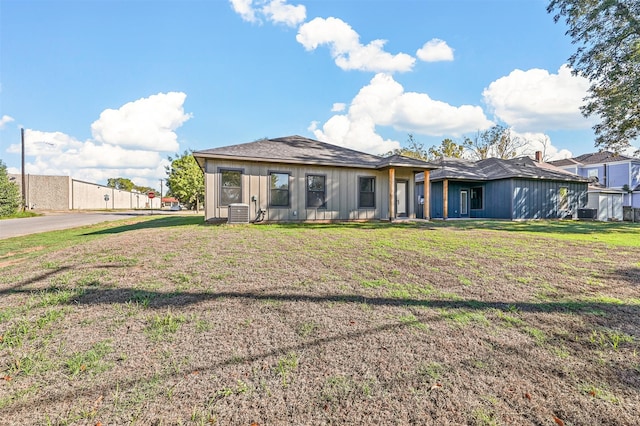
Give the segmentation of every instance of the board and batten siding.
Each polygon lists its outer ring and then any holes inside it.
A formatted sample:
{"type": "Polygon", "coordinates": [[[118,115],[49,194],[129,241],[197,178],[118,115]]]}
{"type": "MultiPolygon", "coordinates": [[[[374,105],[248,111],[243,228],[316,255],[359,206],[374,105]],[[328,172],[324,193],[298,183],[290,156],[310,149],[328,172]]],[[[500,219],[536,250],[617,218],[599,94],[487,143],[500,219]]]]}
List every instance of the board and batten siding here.
{"type": "Polygon", "coordinates": [[[560,188],[565,187],[568,191],[568,205],[570,213],[575,216],[577,213],[577,209],[582,208],[586,205],[587,199],[587,183],[583,182],[568,182],[544,180],[516,179],[511,179],[512,185],[513,203],[512,207],[513,213],[512,219],[551,219],[560,218],[562,213],[560,203],[560,188]]]}
{"type": "MultiPolygon", "coordinates": [[[[227,219],[228,215],[228,206],[220,205],[221,169],[241,170],[242,193],[241,203],[249,205],[250,221],[255,220],[258,209],[266,210],[264,221],[292,221],[369,220],[388,219],[389,203],[388,171],[340,167],[319,166],[225,160],[207,159],[205,165],[205,220],[227,219]],[[273,172],[289,174],[290,207],[269,207],[270,187],[269,174],[273,172]],[[326,176],[326,208],[306,208],[306,176],[311,174],[326,176]],[[375,208],[358,208],[358,177],[376,177],[375,200],[375,208]]],[[[412,171],[396,174],[396,179],[408,179],[412,184],[413,178],[412,171]]],[[[413,191],[413,183],[408,190],[413,191]]],[[[408,208],[412,209],[416,206],[412,204],[408,208]]]]}
{"type": "MultiPolygon", "coordinates": [[[[583,182],[571,182],[529,179],[504,179],[492,181],[448,181],[448,218],[458,218],[462,217],[496,219],[552,219],[561,217],[560,206],[560,187],[566,187],[568,191],[568,206],[572,214],[576,215],[577,209],[585,206],[587,198],[587,184],[583,182]],[[483,191],[483,205],[481,209],[472,209],[469,202],[468,215],[462,215],[460,209],[460,195],[462,190],[466,190],[469,195],[471,188],[481,187],[483,191]]],[[[431,218],[443,218],[443,181],[431,182],[431,218]]],[[[423,186],[421,183],[418,187],[418,195],[423,194],[423,186]]]]}

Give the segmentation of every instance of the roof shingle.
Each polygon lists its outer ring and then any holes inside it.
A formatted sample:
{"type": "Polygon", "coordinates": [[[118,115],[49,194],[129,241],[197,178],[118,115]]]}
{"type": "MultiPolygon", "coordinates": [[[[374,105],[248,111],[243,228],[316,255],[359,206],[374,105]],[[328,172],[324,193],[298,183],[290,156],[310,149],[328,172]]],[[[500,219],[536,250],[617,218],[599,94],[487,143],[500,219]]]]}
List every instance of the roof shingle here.
{"type": "Polygon", "coordinates": [[[382,169],[390,167],[408,167],[423,170],[437,167],[431,163],[416,159],[398,155],[382,157],[295,135],[291,136],[271,139],[263,139],[253,142],[197,151],[193,153],[196,160],[207,158],[240,159],[248,161],[271,162],[348,167],[356,167],[378,169],[382,169]]]}

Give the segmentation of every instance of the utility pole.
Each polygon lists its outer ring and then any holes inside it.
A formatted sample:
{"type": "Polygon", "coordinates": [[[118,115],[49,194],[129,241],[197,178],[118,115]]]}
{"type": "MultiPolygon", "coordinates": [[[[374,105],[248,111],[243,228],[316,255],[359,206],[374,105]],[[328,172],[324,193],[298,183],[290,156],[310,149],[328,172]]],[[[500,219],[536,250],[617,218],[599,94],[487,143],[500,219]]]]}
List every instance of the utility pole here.
{"type": "Polygon", "coordinates": [[[163,186],[163,179],[160,179],[160,209],[162,209],[162,202],[163,186]]]}
{"type": "Polygon", "coordinates": [[[25,167],[25,147],[24,132],[24,128],[21,128],[21,149],[22,153],[21,157],[22,189],[22,211],[24,212],[26,209],[26,190],[25,167]]]}

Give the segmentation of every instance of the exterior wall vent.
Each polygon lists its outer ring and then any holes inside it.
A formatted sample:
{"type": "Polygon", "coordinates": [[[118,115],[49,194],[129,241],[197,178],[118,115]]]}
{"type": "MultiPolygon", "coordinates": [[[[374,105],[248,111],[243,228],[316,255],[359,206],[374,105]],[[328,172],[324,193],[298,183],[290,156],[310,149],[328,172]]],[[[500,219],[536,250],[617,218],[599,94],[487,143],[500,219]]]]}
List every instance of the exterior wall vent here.
{"type": "Polygon", "coordinates": [[[234,203],[229,205],[228,218],[228,224],[238,224],[249,223],[249,205],[247,204],[234,203]]]}

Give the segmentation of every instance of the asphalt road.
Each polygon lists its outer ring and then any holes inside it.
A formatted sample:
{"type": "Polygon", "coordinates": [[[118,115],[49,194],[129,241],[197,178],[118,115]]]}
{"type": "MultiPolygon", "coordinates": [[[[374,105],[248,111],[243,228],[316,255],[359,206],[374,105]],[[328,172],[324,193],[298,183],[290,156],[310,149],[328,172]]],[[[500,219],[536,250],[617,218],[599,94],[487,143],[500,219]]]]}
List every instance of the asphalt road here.
{"type": "MultiPolygon", "coordinates": [[[[135,216],[147,215],[151,212],[122,212],[106,213],[102,212],[70,213],[48,213],[42,216],[27,218],[10,219],[0,220],[0,239],[4,239],[14,237],[56,230],[65,229],[111,221],[124,219],[135,216]]],[[[160,213],[155,210],[154,214],[160,213]]]]}

